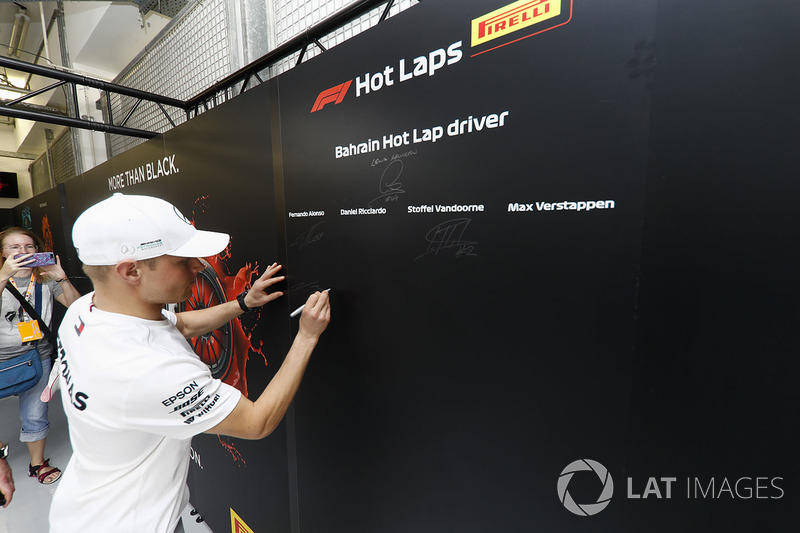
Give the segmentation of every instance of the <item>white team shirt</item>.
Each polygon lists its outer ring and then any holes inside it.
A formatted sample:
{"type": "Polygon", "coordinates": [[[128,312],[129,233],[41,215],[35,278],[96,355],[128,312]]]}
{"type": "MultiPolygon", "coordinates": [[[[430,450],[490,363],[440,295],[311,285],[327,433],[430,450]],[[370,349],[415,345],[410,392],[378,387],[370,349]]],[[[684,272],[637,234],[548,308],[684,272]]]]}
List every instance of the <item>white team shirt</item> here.
{"type": "Polygon", "coordinates": [[[176,315],[164,310],[162,321],[147,320],[103,311],[93,306],[91,293],[82,297],[70,306],[59,330],[62,358],[60,381],[62,401],[68,420],[73,453],[55,492],[50,513],[51,533],[85,533],[89,531],[113,531],[117,533],[172,533],[189,496],[186,480],[189,464],[191,437],[215,426],[232,412],[242,395],[238,390],[212,377],[208,368],[197,356],[175,325],[176,315]]]}

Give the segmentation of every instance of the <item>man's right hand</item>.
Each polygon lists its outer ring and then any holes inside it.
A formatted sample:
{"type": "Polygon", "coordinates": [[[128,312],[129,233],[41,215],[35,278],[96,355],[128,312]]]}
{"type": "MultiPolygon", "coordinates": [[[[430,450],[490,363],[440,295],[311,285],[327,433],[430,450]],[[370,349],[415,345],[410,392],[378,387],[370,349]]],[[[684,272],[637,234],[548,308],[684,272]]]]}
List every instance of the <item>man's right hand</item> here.
{"type": "Polygon", "coordinates": [[[329,295],[327,291],[312,293],[307,300],[300,319],[298,336],[305,336],[317,340],[327,327],[331,318],[329,295]]]}
{"type": "Polygon", "coordinates": [[[309,296],[301,316],[299,330],[286,357],[275,375],[255,403],[242,395],[236,407],[224,420],[206,432],[248,439],[261,439],[270,434],[280,423],[296,393],[312,353],[320,336],[329,324],[331,316],[329,297],[327,292],[317,292],[309,296]]]}

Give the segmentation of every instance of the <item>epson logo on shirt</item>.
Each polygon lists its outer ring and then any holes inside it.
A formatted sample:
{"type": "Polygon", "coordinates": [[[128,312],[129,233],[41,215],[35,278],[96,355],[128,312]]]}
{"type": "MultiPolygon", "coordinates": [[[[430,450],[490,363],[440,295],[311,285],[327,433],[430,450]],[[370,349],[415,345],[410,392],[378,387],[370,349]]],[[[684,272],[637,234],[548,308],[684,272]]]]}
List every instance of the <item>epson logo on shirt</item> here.
{"type": "MultiPolygon", "coordinates": [[[[169,406],[178,400],[182,400],[189,395],[193,393],[199,386],[195,380],[185,386],[183,389],[177,392],[173,395],[162,401],[162,405],[169,406]]],[[[202,391],[202,390],[193,396],[196,396],[189,400],[190,403],[198,398],[196,398],[202,391]]]]}

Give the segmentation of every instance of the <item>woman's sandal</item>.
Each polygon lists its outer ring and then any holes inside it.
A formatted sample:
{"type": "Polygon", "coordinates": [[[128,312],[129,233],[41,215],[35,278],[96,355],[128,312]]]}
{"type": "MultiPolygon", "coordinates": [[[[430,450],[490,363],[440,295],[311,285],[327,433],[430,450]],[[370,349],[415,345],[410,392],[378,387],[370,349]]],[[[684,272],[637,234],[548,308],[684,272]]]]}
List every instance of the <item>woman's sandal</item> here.
{"type": "Polygon", "coordinates": [[[53,483],[59,480],[62,473],[60,469],[49,464],[49,459],[46,459],[43,464],[37,466],[29,465],[29,477],[36,477],[40,483],[48,485],[53,483]],[[48,482],[45,481],[49,476],[57,474],[55,478],[48,482]]]}

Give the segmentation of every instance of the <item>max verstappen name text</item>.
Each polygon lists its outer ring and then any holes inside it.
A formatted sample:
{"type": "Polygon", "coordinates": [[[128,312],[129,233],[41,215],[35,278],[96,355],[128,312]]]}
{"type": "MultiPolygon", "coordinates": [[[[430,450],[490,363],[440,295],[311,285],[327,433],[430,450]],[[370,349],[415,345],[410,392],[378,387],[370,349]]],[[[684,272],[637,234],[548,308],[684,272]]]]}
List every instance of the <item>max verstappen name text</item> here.
{"type": "Polygon", "coordinates": [[[545,211],[586,211],[611,209],[615,208],[615,200],[600,200],[596,201],[572,201],[550,202],[518,203],[508,203],[508,212],[522,212],[545,211]]]}

